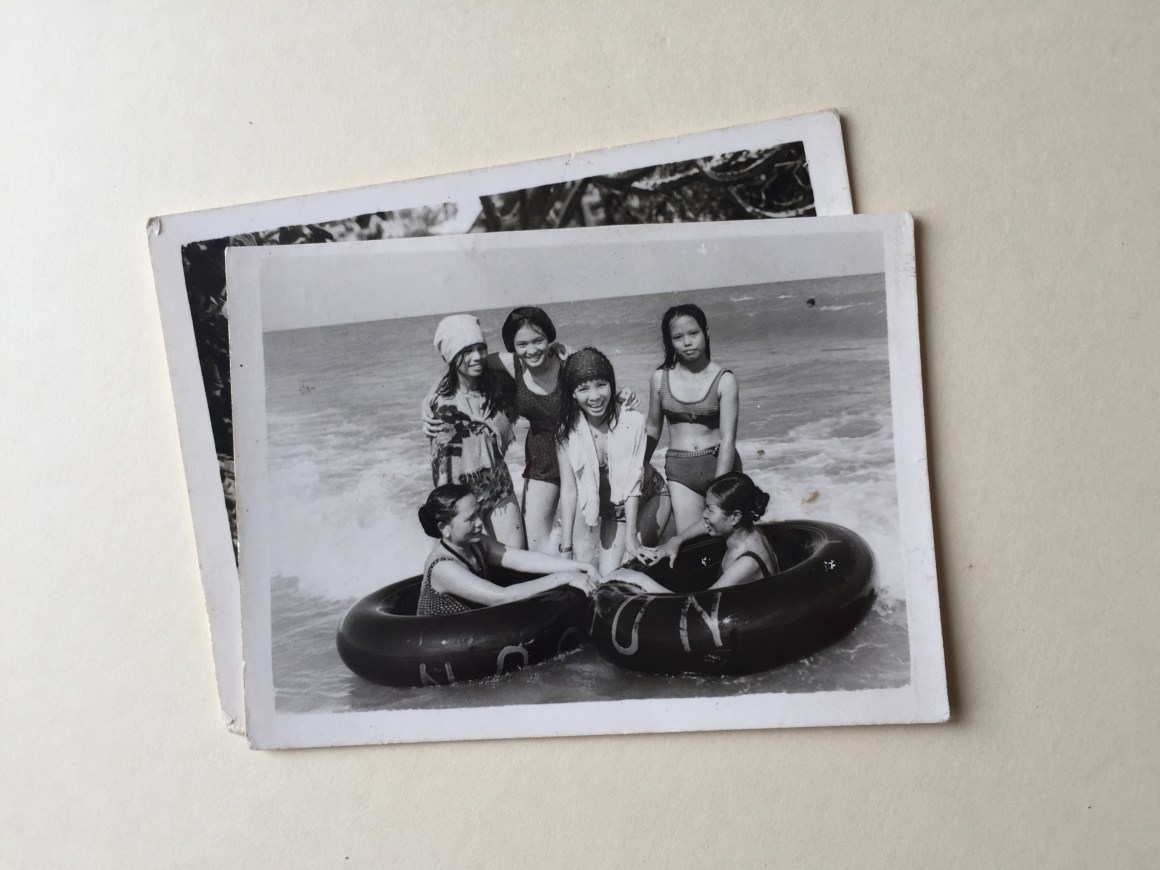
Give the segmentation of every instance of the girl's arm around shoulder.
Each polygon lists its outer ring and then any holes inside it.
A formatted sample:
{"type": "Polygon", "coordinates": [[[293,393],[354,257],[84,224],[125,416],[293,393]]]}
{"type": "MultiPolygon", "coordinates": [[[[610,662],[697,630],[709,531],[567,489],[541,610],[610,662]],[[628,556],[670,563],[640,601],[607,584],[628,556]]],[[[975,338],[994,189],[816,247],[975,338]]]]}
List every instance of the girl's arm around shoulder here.
{"type": "Polygon", "coordinates": [[[487,359],[487,365],[489,369],[499,372],[506,372],[510,377],[515,377],[514,354],[506,351],[497,351],[488,354],[487,359]]]}

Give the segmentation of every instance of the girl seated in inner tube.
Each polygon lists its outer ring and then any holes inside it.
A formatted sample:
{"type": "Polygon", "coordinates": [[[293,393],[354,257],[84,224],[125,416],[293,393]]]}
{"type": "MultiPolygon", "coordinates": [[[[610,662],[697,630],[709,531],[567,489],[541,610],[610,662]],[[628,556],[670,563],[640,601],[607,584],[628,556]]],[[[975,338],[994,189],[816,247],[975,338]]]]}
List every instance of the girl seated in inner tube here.
{"type": "Polygon", "coordinates": [[[617,393],[614,369],[605,355],[595,348],[586,347],[569,356],[561,372],[562,389],[561,412],[556,439],[561,482],[561,553],[572,555],[574,523],[578,509],[587,526],[599,532],[599,572],[605,574],[641,552],[641,538],[654,543],[669,520],[669,499],[663,476],[645,461],[645,419],[639,412],[619,407],[613,398],[617,393]]]}
{"type": "Polygon", "coordinates": [[[587,594],[596,586],[599,578],[592,566],[560,557],[508,547],[484,533],[477,502],[469,487],[459,484],[445,484],[435,488],[417,512],[425,534],[439,540],[426,559],[417,610],[419,616],[448,615],[524,599],[560,586],[569,585],[587,594]],[[488,578],[491,566],[529,573],[542,573],[548,575],[505,587],[494,584],[488,578]]]}
{"type": "MultiPolygon", "coordinates": [[[[673,565],[680,547],[687,541],[705,533],[726,539],[720,577],[709,589],[719,589],[773,576],[779,570],[776,557],[766,537],[754,526],[762,517],[769,503],[769,495],[763,491],[743,472],[728,472],[712,480],[707,488],[701,522],[689,527],[653,550],[640,553],[641,561],[650,565],[666,559],[673,565]]],[[[643,573],[623,567],[609,575],[608,580],[619,580],[638,586],[645,592],[663,594],[671,591],[643,573]]]]}

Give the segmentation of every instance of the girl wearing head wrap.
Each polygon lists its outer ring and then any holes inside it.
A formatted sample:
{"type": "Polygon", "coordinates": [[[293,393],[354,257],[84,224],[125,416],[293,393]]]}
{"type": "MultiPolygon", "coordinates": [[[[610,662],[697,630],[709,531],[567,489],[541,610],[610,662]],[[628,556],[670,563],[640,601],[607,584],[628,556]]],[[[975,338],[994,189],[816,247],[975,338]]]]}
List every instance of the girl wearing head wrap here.
{"type": "Polygon", "coordinates": [[[523,548],[524,532],[511,478],[503,457],[514,436],[510,414],[512,401],[510,380],[489,370],[486,364],[487,346],[477,318],[468,314],[456,314],[443,318],[436,329],[434,344],[449,369],[424,400],[424,415],[432,417],[441,424],[430,437],[432,480],[436,486],[455,482],[467,486],[475,498],[482,523],[488,534],[506,546],[523,548]]]}
{"type": "Polygon", "coordinates": [[[557,431],[557,456],[561,478],[561,552],[572,554],[574,524],[578,512],[587,526],[599,531],[599,573],[604,574],[642,552],[642,536],[646,544],[654,543],[668,520],[668,498],[661,475],[645,461],[645,420],[638,411],[619,408],[613,397],[616,393],[615,373],[610,362],[601,352],[589,346],[569,356],[561,371],[562,405],[557,431]]]}
{"type": "Polygon", "coordinates": [[[736,451],[739,392],[737,379],[732,372],[711,361],[707,322],[703,311],[692,303],[668,308],[662,319],[661,330],[665,359],[652,376],[647,426],[648,444],[646,454],[651,458],[666,421],[669,427],[669,443],[665,459],[665,472],[672,498],[673,514],[677,530],[699,527],[707,486],[714,478],[741,467],[736,451]]]}
{"type": "MultiPolygon", "coordinates": [[[[511,418],[524,417],[530,422],[526,438],[522,514],[528,549],[554,553],[557,549],[551,540],[560,494],[560,476],[555,447],[555,435],[561,410],[560,371],[570,349],[556,342],[556,328],[548,314],[537,306],[522,306],[511,310],[502,327],[501,334],[505,350],[488,354],[487,367],[498,374],[505,373],[512,378],[515,386],[511,418]]],[[[424,431],[430,438],[438,435],[440,423],[429,415],[424,415],[424,431]]],[[[637,403],[636,394],[625,389],[617,397],[617,401],[634,408],[637,403]]]]}

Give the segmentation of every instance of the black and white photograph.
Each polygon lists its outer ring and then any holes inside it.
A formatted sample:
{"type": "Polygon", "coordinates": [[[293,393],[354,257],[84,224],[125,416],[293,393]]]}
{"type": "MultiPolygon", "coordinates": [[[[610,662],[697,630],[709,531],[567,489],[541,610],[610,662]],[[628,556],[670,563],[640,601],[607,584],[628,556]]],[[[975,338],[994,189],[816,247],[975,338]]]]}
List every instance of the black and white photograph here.
{"type": "Polygon", "coordinates": [[[0,2],[0,205],[3,209],[4,511],[0,523],[0,694],[10,709],[0,755],[0,868],[626,868],[1149,868],[1160,853],[1160,584],[1160,313],[1156,143],[1160,136],[1160,3],[961,3],[661,2],[70,3],[0,2]]]}
{"type": "Polygon", "coordinates": [[[340,245],[231,248],[227,256],[248,736],[258,748],[570,734],[945,720],[947,704],[934,569],[917,331],[912,222],[907,214],[785,221],[734,221],[446,236],[340,245]]]}
{"type": "Polygon", "coordinates": [[[853,212],[840,127],[836,113],[828,112],[452,175],[152,219],[149,233],[210,625],[220,697],[228,725],[244,731],[237,566],[237,505],[225,254],[227,250],[257,246],[278,246],[617,225],[793,218],[853,212]]]}

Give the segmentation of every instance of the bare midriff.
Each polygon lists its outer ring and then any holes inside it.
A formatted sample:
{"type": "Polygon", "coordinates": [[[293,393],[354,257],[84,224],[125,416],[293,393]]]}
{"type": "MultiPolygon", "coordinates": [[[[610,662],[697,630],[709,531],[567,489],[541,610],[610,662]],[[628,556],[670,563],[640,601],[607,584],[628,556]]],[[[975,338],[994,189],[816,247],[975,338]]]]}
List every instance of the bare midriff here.
{"type": "Polygon", "coordinates": [[[670,429],[669,448],[674,450],[693,451],[707,450],[720,445],[721,441],[720,428],[712,428],[698,423],[682,422],[672,422],[668,424],[670,429]]]}

